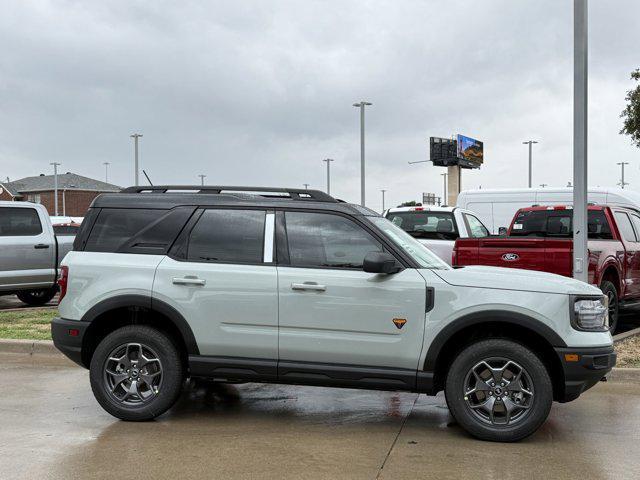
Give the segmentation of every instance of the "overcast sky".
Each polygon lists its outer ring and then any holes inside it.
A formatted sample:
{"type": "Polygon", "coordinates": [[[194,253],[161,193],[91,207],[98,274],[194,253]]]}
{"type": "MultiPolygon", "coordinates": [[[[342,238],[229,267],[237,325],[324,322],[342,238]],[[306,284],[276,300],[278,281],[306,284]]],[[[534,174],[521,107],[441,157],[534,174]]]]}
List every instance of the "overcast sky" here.
{"type": "MultiPolygon", "coordinates": [[[[382,188],[387,189],[388,205],[421,197],[422,192],[442,193],[442,168],[407,162],[428,159],[428,137],[462,133],[484,141],[486,163],[481,170],[463,173],[463,188],[526,186],[527,148],[522,141],[534,138],[534,184],[565,186],[572,174],[572,1],[476,1],[156,1],[0,1],[0,179],[52,173],[51,161],[62,162],[61,169],[104,180],[103,161],[111,162],[109,180],[121,186],[133,184],[133,151],[131,133],[140,132],[141,165],[156,183],[197,183],[202,172],[211,184],[326,187],[324,158],[332,157],[332,193],[348,201],[359,201],[359,115],[352,103],[363,99],[374,103],[367,111],[367,206],[380,209],[382,188]]],[[[613,186],[619,181],[619,161],[629,161],[627,177],[631,188],[640,190],[640,151],[619,133],[625,92],[633,86],[628,74],[640,65],[640,2],[634,0],[590,1],[589,141],[590,185],[613,186]]]]}

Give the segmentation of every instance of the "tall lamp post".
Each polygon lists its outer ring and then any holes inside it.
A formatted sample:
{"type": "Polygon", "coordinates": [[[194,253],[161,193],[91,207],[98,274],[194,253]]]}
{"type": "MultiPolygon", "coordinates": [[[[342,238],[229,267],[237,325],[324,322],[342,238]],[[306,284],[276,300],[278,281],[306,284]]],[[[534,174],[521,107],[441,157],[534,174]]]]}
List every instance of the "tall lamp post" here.
{"type": "Polygon", "coordinates": [[[573,115],[573,245],[573,277],[584,282],[588,281],[587,218],[587,176],[588,170],[587,155],[588,69],[588,17],[587,0],[574,0],[574,82],[573,115]]]}
{"type": "Polygon", "coordinates": [[[203,174],[198,174],[198,178],[199,176],[201,180],[201,186],[204,186],[204,179],[205,179],[207,175],[203,174]]]}
{"type": "Polygon", "coordinates": [[[530,140],[528,141],[521,142],[524,144],[528,144],[528,151],[529,155],[528,160],[528,188],[532,188],[532,144],[537,144],[538,142],[539,141],[530,140]]]}
{"type": "Polygon", "coordinates": [[[54,168],[54,198],[55,212],[55,216],[58,216],[59,211],[58,208],[58,178],[57,167],[61,165],[62,164],[55,162],[50,163],[54,168]]]}
{"type": "Polygon", "coordinates": [[[365,101],[361,101],[358,103],[354,103],[353,106],[360,108],[360,124],[361,158],[361,206],[365,206],[365,106],[370,106],[373,104],[365,101]]]}
{"type": "Polygon", "coordinates": [[[330,163],[334,161],[333,159],[328,158],[321,161],[326,162],[326,166],[327,168],[326,172],[327,178],[327,194],[330,195],[330,163]]]}
{"type": "Polygon", "coordinates": [[[103,162],[103,164],[105,167],[105,183],[108,183],[108,167],[110,164],[110,162],[103,162]]]}
{"type": "Polygon", "coordinates": [[[627,165],[630,163],[626,162],[623,161],[616,164],[621,166],[621,180],[618,184],[623,190],[625,187],[625,185],[629,185],[629,183],[625,181],[625,165],[627,165]]]}
{"type": "Polygon", "coordinates": [[[382,197],[382,212],[386,211],[385,210],[385,192],[388,190],[384,189],[381,189],[382,197]]]}
{"type": "Polygon", "coordinates": [[[138,146],[138,142],[139,138],[143,136],[142,134],[135,133],[129,136],[134,139],[134,152],[135,172],[134,179],[135,183],[135,187],[139,185],[139,167],[138,146]]]}

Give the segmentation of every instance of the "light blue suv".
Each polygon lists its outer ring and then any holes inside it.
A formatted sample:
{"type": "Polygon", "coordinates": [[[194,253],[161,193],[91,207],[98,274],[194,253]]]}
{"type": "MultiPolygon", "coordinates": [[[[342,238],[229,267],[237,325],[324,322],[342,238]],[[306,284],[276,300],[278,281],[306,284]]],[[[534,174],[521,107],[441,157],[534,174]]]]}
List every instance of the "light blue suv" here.
{"type": "Polygon", "coordinates": [[[60,317],[51,323],[55,345],[74,361],[90,369],[91,386],[99,403],[112,415],[125,420],[149,420],[163,413],[175,403],[186,377],[205,377],[222,382],[263,382],[420,392],[432,395],[444,390],[450,411],[460,425],[477,438],[510,442],[529,436],[545,421],[553,400],[570,402],[605,376],[616,362],[607,325],[607,300],[596,287],[552,274],[485,267],[451,268],[411,236],[371,210],[342,202],[319,191],[246,187],[202,187],[162,186],[124,189],[123,193],[102,195],[95,200],[62,267],[60,317]]]}

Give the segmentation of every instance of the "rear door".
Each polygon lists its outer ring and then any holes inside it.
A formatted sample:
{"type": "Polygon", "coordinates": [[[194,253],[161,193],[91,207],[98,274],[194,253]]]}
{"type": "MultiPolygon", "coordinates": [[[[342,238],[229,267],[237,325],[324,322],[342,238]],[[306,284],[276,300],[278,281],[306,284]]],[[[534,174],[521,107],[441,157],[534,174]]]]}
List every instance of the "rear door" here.
{"type": "Polygon", "coordinates": [[[410,381],[415,382],[415,373],[422,345],[425,320],[426,290],[425,280],[415,269],[407,268],[398,273],[389,275],[367,273],[362,270],[363,259],[368,252],[386,250],[380,239],[351,218],[332,213],[300,212],[288,211],[282,219],[283,227],[278,229],[279,315],[279,344],[280,360],[279,375],[284,378],[295,376],[302,362],[309,362],[322,370],[322,375],[331,376],[345,366],[378,367],[393,367],[405,371],[410,381]],[[279,247],[285,243],[282,253],[279,247]]]}
{"type": "Polygon", "coordinates": [[[625,279],[626,289],[625,296],[637,297],[640,296],[640,219],[636,214],[619,210],[614,210],[614,215],[621,234],[625,242],[624,246],[626,250],[625,261],[625,279]],[[628,229],[633,224],[633,229],[628,229]]]}
{"type": "Polygon", "coordinates": [[[36,208],[24,207],[0,207],[0,290],[10,290],[14,288],[35,287],[51,287],[55,280],[55,244],[52,243],[53,237],[51,230],[43,221],[36,208]]]}
{"type": "Polygon", "coordinates": [[[273,236],[274,214],[263,209],[247,209],[217,208],[198,211],[187,225],[171,252],[158,266],[154,282],[153,297],[174,307],[188,322],[195,336],[201,355],[213,356],[212,363],[222,364],[235,356],[235,361],[254,363],[256,359],[266,359],[272,361],[274,376],[278,343],[277,330],[278,312],[277,289],[277,273],[273,258],[273,236]]]}

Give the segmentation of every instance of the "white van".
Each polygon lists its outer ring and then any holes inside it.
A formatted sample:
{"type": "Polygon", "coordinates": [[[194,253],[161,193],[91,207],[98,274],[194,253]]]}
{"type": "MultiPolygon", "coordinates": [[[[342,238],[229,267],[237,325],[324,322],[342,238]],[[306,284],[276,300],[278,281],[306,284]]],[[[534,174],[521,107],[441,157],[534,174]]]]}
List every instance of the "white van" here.
{"type": "MultiPolygon", "coordinates": [[[[552,205],[556,204],[567,205],[573,205],[573,187],[564,188],[531,188],[503,189],[487,189],[469,190],[461,192],[458,197],[457,206],[461,208],[473,211],[488,229],[497,235],[501,227],[508,227],[517,209],[534,205],[552,205]]],[[[626,207],[640,211],[640,193],[616,188],[588,188],[588,202],[592,203],[626,207]]]]}

